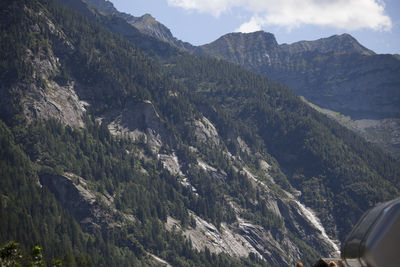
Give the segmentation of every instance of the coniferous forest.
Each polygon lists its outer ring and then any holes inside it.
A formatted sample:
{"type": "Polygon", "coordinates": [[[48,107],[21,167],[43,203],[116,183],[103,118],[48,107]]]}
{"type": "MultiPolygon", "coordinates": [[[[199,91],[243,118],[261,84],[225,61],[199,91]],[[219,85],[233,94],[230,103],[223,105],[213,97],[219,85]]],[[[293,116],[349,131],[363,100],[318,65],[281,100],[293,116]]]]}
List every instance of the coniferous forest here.
{"type": "Polygon", "coordinates": [[[226,61],[189,53],[141,33],[118,15],[105,15],[81,0],[2,0],[0,7],[0,266],[14,266],[10,262],[14,261],[24,266],[245,266],[285,266],[300,261],[310,265],[322,256],[329,256],[335,249],[301,210],[298,201],[313,210],[331,239],[338,244],[343,241],[364,211],[380,202],[400,196],[400,163],[389,155],[305,104],[289,88],[226,61]]]}

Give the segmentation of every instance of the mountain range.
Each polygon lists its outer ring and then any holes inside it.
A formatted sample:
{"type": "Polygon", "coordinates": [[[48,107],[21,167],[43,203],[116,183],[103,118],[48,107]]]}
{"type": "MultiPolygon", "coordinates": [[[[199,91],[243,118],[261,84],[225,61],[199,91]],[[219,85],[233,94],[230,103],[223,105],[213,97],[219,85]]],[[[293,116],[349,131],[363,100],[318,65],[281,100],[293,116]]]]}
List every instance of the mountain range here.
{"type": "Polygon", "coordinates": [[[234,33],[226,35],[211,43],[200,47],[205,54],[230,61],[261,74],[265,75],[272,80],[288,85],[294,92],[318,107],[326,114],[362,136],[371,142],[376,144],[398,158],[400,154],[400,141],[399,136],[400,122],[399,118],[400,110],[400,63],[398,55],[379,55],[361,45],[351,36],[347,34],[325,38],[314,41],[302,41],[295,43],[278,45],[273,35],[265,32],[256,32],[249,34],[234,33]]]}
{"type": "Polygon", "coordinates": [[[377,54],[363,46],[349,34],[338,35],[313,41],[302,41],[291,44],[278,44],[273,34],[260,31],[248,34],[238,33],[227,34],[212,43],[196,47],[175,38],[169,29],[147,14],[141,17],[136,17],[118,12],[110,2],[88,0],[89,3],[106,14],[111,14],[122,17],[141,32],[170,44],[181,49],[197,55],[205,55],[223,59],[242,66],[288,86],[298,95],[304,97],[306,102],[336,121],[392,154],[395,158],[400,158],[400,93],[398,89],[400,85],[400,55],[377,54]]]}
{"type": "MultiPolygon", "coordinates": [[[[0,74],[0,184],[0,241],[16,240],[25,252],[36,243],[43,247],[45,260],[48,264],[54,259],[61,259],[66,266],[211,266],[285,266],[300,261],[310,265],[320,257],[337,255],[339,246],[363,212],[377,203],[400,195],[400,162],[318,111],[293,93],[290,88],[274,81],[273,77],[244,64],[259,62],[257,58],[237,56],[242,62],[230,62],[227,51],[236,50],[253,37],[263,44],[252,52],[276,49],[276,53],[268,52],[271,59],[283,52],[296,58],[296,53],[344,53],[350,49],[346,44],[352,38],[346,35],[332,39],[342,39],[343,45],[331,44],[331,40],[297,44],[292,46],[278,45],[271,34],[260,32],[248,35],[236,34],[225,36],[221,40],[239,39],[227,47],[221,44],[196,47],[171,37],[170,31],[148,15],[138,18],[118,12],[109,1],[54,0],[6,0],[1,3],[0,74]]],[[[352,54],[362,57],[373,57],[377,55],[354,42],[352,54]]],[[[394,112],[394,104],[389,103],[383,117],[394,112]]],[[[384,73],[390,73],[390,63],[384,73]]]]}

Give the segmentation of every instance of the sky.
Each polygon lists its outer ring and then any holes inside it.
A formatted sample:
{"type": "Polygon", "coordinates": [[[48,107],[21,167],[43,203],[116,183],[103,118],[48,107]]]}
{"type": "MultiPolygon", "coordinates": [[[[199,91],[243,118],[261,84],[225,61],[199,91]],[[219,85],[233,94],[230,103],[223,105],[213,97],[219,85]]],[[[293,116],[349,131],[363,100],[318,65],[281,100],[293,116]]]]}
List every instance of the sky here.
{"type": "Polygon", "coordinates": [[[230,32],[250,32],[260,30],[273,33],[279,44],[288,43],[304,40],[314,40],[338,34],[349,33],[363,45],[379,54],[400,54],[400,0],[395,0],[110,0],[119,11],[139,16],[149,13],[168,28],[176,38],[194,45],[200,45],[209,43],[230,32]]]}

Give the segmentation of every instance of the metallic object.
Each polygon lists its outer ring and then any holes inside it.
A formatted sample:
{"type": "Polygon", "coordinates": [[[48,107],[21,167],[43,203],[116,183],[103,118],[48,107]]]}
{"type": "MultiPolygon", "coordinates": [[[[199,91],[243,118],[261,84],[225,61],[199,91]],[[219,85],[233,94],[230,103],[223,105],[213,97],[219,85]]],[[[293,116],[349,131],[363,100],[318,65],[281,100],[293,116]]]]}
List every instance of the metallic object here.
{"type": "Polygon", "coordinates": [[[345,266],[352,267],[366,266],[371,267],[399,267],[400,263],[399,259],[400,253],[400,198],[381,204],[367,211],[361,218],[343,244],[341,250],[341,257],[345,266]]]}

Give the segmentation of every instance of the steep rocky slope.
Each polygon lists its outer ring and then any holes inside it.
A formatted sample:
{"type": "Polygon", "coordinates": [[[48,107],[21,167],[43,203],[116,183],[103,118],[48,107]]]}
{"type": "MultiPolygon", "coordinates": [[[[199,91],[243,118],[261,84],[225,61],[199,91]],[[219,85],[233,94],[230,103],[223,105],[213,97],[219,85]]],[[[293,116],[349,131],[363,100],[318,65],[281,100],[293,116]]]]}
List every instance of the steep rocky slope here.
{"type": "Polygon", "coordinates": [[[136,17],[130,14],[120,12],[115,8],[111,2],[102,0],[85,0],[85,2],[92,6],[101,12],[108,15],[112,15],[123,18],[125,20],[131,25],[138,29],[141,32],[147,35],[168,43],[181,49],[188,51],[192,51],[197,49],[189,43],[179,40],[175,37],[173,35],[169,29],[149,14],[145,14],[139,17],[136,17]]]}
{"type": "MultiPolygon", "coordinates": [[[[47,241],[47,248],[56,243],[77,254],[82,249],[96,265],[134,265],[139,262],[178,265],[291,265],[299,259],[310,264],[320,256],[337,254],[338,245],[364,210],[377,202],[399,195],[398,163],[305,105],[287,88],[226,62],[187,54],[138,32],[130,23],[98,13],[79,0],[57,1],[81,11],[87,18],[51,1],[43,2],[32,0],[14,3],[10,0],[5,15],[8,20],[15,19],[16,32],[29,31],[28,35],[10,34],[8,25],[2,24],[3,48],[10,42],[20,51],[11,61],[7,50],[2,51],[2,73],[18,72],[17,76],[1,75],[2,110],[1,117],[1,158],[6,175],[1,179],[1,211],[10,231],[1,231],[1,239],[21,238],[21,234],[9,222],[15,220],[29,231],[38,228],[42,230],[32,240],[39,242],[49,235],[53,236],[57,223],[67,221],[74,225],[70,240],[68,230],[60,229],[62,236],[47,241]],[[31,191],[45,199],[34,202],[40,208],[57,200],[43,218],[28,209],[25,214],[6,203],[20,193],[18,186],[12,187],[14,176],[6,174],[19,157],[8,155],[10,147],[23,156],[29,167],[18,175],[28,178],[16,182],[34,187],[31,191]],[[58,211],[65,212],[55,218],[47,213],[58,211]],[[128,40],[104,27],[126,35],[128,40]],[[44,217],[48,222],[43,226],[39,223],[44,217]]],[[[50,255],[57,256],[64,252],[59,248],[50,255]]]]}

